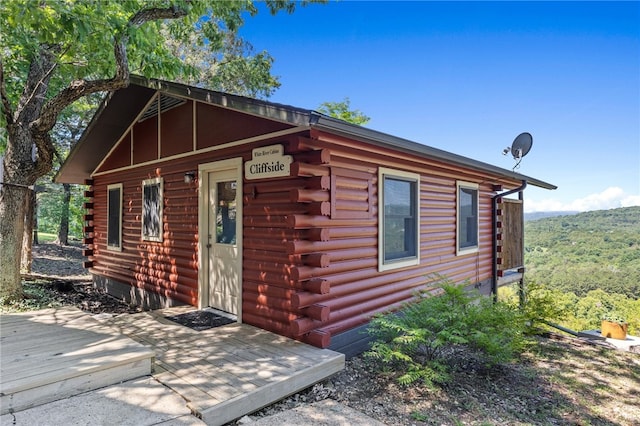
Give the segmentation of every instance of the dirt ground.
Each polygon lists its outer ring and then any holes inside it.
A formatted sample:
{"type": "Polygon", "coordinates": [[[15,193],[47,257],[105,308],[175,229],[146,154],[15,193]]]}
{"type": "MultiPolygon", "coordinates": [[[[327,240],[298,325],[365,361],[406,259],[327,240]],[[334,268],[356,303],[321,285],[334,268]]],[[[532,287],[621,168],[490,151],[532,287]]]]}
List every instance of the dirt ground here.
{"type": "MultiPolygon", "coordinates": [[[[450,382],[440,388],[432,389],[419,384],[406,387],[399,385],[393,372],[382,369],[362,355],[347,361],[345,370],[303,392],[296,394],[253,415],[258,417],[328,398],[338,401],[389,425],[640,425],[640,355],[592,345],[571,337],[550,334],[546,337],[539,337],[518,362],[488,369],[477,363],[473,356],[462,356],[455,360],[456,367],[450,382]]],[[[117,314],[135,313],[139,309],[120,302],[94,289],[85,270],[81,266],[81,248],[77,246],[60,247],[52,244],[45,244],[34,247],[33,273],[39,277],[48,276],[47,280],[25,281],[33,297],[49,297],[51,306],[72,305],[92,313],[107,312],[117,314]]]]}

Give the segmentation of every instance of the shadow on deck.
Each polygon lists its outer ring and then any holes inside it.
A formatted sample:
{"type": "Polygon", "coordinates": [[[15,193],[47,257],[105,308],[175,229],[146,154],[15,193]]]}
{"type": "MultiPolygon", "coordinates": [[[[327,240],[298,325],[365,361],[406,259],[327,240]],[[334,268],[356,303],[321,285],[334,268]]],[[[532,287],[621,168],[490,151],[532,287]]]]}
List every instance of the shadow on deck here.
{"type": "MultiPolygon", "coordinates": [[[[194,415],[211,425],[220,425],[250,413],[310,386],[334,374],[344,368],[344,355],[325,349],[319,349],[248,325],[236,323],[208,330],[196,331],[167,320],[165,316],[186,312],[194,309],[184,307],[120,316],[97,320],[79,311],[64,314],[76,317],[78,325],[67,333],[100,332],[104,339],[125,339],[136,352],[142,350],[156,355],[152,373],[153,377],[182,396],[194,415]]],[[[2,381],[1,385],[3,413],[7,388],[4,367],[13,361],[5,356],[5,335],[24,335],[20,342],[27,338],[26,329],[11,330],[15,325],[2,315],[2,381]]],[[[65,338],[68,351],[80,351],[78,355],[112,358],[104,355],[88,355],[93,347],[100,353],[99,345],[77,339],[82,348],[72,349],[69,345],[76,340],[71,334],[65,338]]],[[[70,370],[78,370],[77,365],[86,363],[80,356],[66,366],[70,370]]],[[[35,377],[21,377],[16,369],[12,377],[27,381],[37,381],[35,377]]],[[[35,340],[35,346],[50,354],[51,350],[35,340]]],[[[22,349],[17,345],[10,353],[19,354],[22,349]]],[[[67,324],[57,324],[62,328],[68,328],[67,324]]],[[[53,317],[63,316],[54,312],[53,317]]]]}
{"type": "Polygon", "coordinates": [[[73,308],[64,308],[0,315],[0,415],[15,412],[150,374],[152,367],[154,352],[131,339],[105,328],[87,314],[73,308]]]}

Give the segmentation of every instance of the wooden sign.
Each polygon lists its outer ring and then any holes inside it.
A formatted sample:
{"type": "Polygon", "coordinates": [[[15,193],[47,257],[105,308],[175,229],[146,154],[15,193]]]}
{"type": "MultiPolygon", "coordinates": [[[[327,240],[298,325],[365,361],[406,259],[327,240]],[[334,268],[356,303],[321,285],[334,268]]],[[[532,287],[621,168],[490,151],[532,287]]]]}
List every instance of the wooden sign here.
{"type": "Polygon", "coordinates": [[[274,145],[257,148],[252,150],[252,160],[245,163],[245,179],[250,180],[290,176],[290,166],[292,162],[292,155],[284,155],[284,149],[282,144],[274,145]]]}

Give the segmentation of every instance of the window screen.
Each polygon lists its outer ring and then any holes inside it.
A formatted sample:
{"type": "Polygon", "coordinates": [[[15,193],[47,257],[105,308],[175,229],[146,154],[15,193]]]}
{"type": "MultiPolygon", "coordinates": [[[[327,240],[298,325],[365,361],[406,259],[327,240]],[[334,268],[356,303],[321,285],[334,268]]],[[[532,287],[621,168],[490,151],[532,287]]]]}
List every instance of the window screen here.
{"type": "Polygon", "coordinates": [[[419,175],[411,173],[385,169],[381,169],[379,176],[380,181],[379,186],[381,210],[379,235],[379,268],[384,270],[411,265],[419,264],[419,175]]]}
{"type": "Polygon", "coordinates": [[[163,235],[163,222],[162,218],[163,200],[163,186],[161,178],[156,178],[143,181],[142,199],[142,239],[152,241],[162,241],[163,235]]]}
{"type": "Polygon", "coordinates": [[[115,185],[109,185],[107,191],[108,192],[107,199],[107,213],[108,217],[107,230],[107,247],[110,248],[121,249],[122,219],[122,184],[117,184],[115,185]]]}
{"type": "Polygon", "coordinates": [[[476,251],[479,245],[478,236],[478,186],[473,184],[458,182],[457,187],[457,249],[458,253],[468,251],[476,251]]]}

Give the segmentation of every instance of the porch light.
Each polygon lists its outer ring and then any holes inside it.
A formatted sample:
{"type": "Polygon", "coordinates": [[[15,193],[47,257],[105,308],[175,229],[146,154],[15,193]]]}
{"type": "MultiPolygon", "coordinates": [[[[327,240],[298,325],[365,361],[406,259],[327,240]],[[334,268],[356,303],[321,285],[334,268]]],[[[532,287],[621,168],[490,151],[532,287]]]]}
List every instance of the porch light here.
{"type": "Polygon", "coordinates": [[[190,183],[194,182],[194,181],[196,177],[196,172],[186,172],[184,175],[184,182],[189,184],[190,183]]]}

